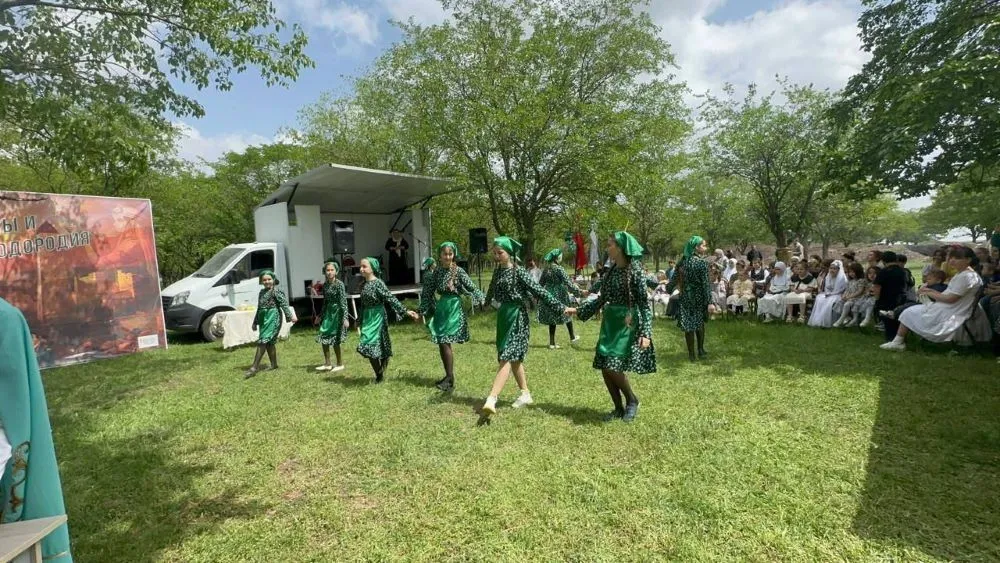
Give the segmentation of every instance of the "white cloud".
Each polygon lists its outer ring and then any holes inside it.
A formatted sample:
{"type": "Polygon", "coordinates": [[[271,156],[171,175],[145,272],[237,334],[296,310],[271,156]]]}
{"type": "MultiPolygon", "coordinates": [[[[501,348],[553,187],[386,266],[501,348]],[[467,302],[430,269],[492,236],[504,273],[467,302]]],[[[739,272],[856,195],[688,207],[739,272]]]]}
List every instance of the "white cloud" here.
{"type": "Polygon", "coordinates": [[[868,55],[861,50],[856,22],[860,12],[860,4],[853,0],[791,0],[767,11],[759,11],[744,19],[718,23],[709,21],[708,16],[725,4],[725,0],[653,0],[649,12],[662,29],[661,36],[670,43],[679,68],[676,72],[679,79],[685,81],[692,92],[687,101],[695,107],[699,101],[694,96],[709,91],[718,95],[724,83],[732,83],[740,91],[753,81],[762,92],[769,92],[777,87],[776,76],[787,77],[794,83],[815,85],[820,88],[840,89],[863,65],[868,55]]]}
{"type": "Polygon", "coordinates": [[[174,124],[181,136],[177,144],[177,156],[189,162],[200,163],[204,161],[211,162],[216,160],[228,152],[240,152],[250,146],[267,144],[276,141],[255,133],[228,133],[221,135],[204,135],[196,128],[186,123],[180,122],[174,124]]]}
{"type": "Polygon", "coordinates": [[[442,23],[447,19],[447,15],[439,0],[379,0],[385,10],[393,20],[406,21],[412,17],[417,24],[430,25],[442,23]]]}
{"type": "Polygon", "coordinates": [[[279,17],[298,21],[305,27],[330,33],[336,39],[368,46],[376,45],[380,37],[378,24],[373,14],[359,6],[343,2],[335,2],[328,0],[284,0],[278,4],[279,17]]]}

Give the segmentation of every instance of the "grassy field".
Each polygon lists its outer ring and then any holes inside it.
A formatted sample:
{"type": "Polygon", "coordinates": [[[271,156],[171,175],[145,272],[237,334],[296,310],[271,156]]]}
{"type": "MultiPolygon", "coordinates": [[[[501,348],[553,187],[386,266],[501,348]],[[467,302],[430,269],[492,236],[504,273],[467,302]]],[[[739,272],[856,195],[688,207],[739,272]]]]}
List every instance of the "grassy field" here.
{"type": "Polygon", "coordinates": [[[45,375],[76,560],[84,562],[201,561],[505,561],[736,560],[775,561],[997,560],[1000,556],[1000,386],[997,364],[989,357],[952,357],[931,346],[902,354],[879,352],[875,335],[731,321],[715,321],[708,327],[710,361],[690,365],[674,323],[657,319],[655,333],[660,372],[633,380],[643,406],[635,424],[599,422],[610,405],[599,376],[590,366],[598,324],[583,324],[582,347],[548,351],[545,331],[535,327],[526,370],[537,404],[520,412],[509,409],[513,386],[502,398],[501,411],[489,425],[477,426],[477,413],[494,374],[493,315],[473,319],[473,342],[456,348],[457,390],[444,397],[431,387],[440,374],[439,355],[416,324],[394,326],[395,357],[384,385],[371,386],[369,366],[350,349],[345,372],[319,375],[312,369],[322,357],[310,330],[301,329],[278,347],[282,370],[242,381],[252,350],[227,351],[191,340],[172,341],[170,350],[49,371],[45,375]]]}

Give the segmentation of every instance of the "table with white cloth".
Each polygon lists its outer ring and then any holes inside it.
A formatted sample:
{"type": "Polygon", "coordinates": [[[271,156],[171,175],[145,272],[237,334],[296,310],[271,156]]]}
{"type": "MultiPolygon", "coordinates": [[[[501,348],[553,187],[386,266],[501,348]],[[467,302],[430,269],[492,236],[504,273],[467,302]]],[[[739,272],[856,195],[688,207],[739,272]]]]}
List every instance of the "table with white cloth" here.
{"type": "MultiPolygon", "coordinates": [[[[257,342],[258,338],[258,331],[252,329],[253,322],[256,314],[256,310],[249,311],[229,311],[216,314],[213,320],[212,330],[217,334],[222,333],[222,347],[226,349],[257,342]]],[[[283,318],[278,338],[285,341],[289,336],[292,324],[283,318]]]]}

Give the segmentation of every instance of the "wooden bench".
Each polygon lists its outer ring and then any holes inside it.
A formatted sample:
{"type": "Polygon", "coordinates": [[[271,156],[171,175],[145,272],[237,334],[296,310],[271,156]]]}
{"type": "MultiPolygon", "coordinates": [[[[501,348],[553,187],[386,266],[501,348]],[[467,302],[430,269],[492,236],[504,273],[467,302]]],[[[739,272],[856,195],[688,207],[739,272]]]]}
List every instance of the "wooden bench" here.
{"type": "Polygon", "coordinates": [[[67,519],[65,515],[36,519],[0,525],[0,563],[43,563],[41,541],[60,526],[66,523],[67,519]]]}

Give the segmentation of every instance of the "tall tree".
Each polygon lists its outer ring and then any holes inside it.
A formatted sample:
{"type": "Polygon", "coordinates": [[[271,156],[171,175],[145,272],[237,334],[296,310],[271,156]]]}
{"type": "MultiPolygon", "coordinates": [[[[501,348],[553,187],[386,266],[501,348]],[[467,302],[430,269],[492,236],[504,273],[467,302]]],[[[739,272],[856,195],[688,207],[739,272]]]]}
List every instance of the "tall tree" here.
{"type": "Polygon", "coordinates": [[[425,27],[411,22],[399,24],[404,38],[377,61],[370,73],[358,81],[357,104],[370,114],[378,113],[414,131],[407,137],[440,148],[448,173],[483,196],[494,231],[518,235],[531,254],[536,233],[577,199],[604,198],[620,193],[620,180],[628,171],[654,166],[673,149],[688,130],[680,86],[662,77],[673,59],[641,2],[633,0],[570,0],[558,3],[529,0],[443,0],[443,4],[452,14],[451,22],[425,27]]]}
{"type": "Polygon", "coordinates": [[[934,234],[945,235],[953,230],[961,230],[976,243],[982,237],[988,236],[996,225],[1000,224],[1000,208],[996,204],[1000,195],[1000,187],[984,192],[970,191],[962,177],[954,184],[938,189],[933,195],[931,205],[921,211],[922,224],[934,234]]]}
{"type": "Polygon", "coordinates": [[[752,188],[756,200],[753,210],[774,237],[779,247],[787,246],[789,233],[802,234],[807,230],[812,205],[827,179],[826,164],[830,151],[828,144],[832,129],[827,115],[832,99],[830,93],[782,82],[783,103],[776,102],[774,93],[759,97],[755,86],[751,85],[742,101],[735,100],[732,86],[726,86],[724,99],[709,97],[704,106],[704,116],[711,134],[706,144],[716,174],[738,178],[752,188]]]}
{"type": "Polygon", "coordinates": [[[76,171],[92,174],[110,173],[116,177],[141,174],[173,134],[168,115],[201,117],[205,111],[198,102],[177,90],[170,79],[183,81],[199,89],[210,87],[227,90],[232,86],[232,75],[254,65],[269,84],[289,84],[310,61],[303,52],[307,36],[295,25],[288,33],[269,0],[217,0],[209,2],[182,0],[132,0],[123,3],[104,0],[0,0],[0,127],[20,131],[17,148],[36,151],[76,171]]]}
{"type": "MultiPolygon", "coordinates": [[[[1000,162],[1000,69],[997,54],[1000,49],[1000,2],[989,0],[864,0],[865,10],[858,21],[863,48],[873,56],[850,81],[834,113],[851,139],[852,152],[844,162],[848,178],[859,191],[893,191],[902,198],[923,195],[933,189],[954,182],[960,173],[976,165],[995,172],[1000,162]]],[[[995,187],[1000,175],[986,176],[995,187]]]]}
{"type": "Polygon", "coordinates": [[[838,242],[848,248],[852,243],[875,240],[883,235],[879,230],[897,207],[896,202],[884,196],[870,199],[854,199],[838,193],[829,193],[818,199],[812,211],[812,217],[809,223],[811,237],[821,243],[822,258],[827,258],[831,244],[838,242]]]}

